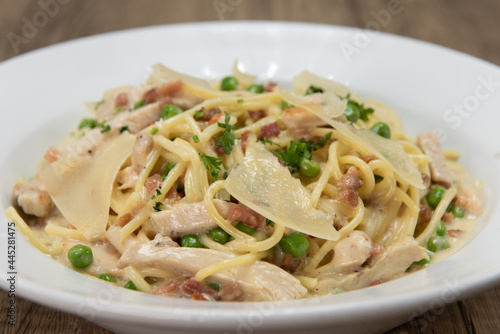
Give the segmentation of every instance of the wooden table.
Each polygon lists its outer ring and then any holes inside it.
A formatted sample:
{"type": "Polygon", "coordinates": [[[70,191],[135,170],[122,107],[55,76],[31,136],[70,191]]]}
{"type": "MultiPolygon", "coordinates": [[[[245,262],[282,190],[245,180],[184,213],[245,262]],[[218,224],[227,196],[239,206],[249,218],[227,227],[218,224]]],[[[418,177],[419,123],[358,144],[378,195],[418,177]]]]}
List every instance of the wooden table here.
{"type": "MultiPolygon", "coordinates": [[[[182,22],[218,20],[275,20],[302,21],[351,26],[363,28],[376,17],[372,15],[387,8],[389,1],[351,0],[330,1],[326,0],[303,1],[299,0],[204,0],[154,0],[144,1],[122,0],[89,0],[85,1],[57,0],[36,1],[20,0],[0,0],[0,61],[52,44],[89,35],[135,27],[182,22]],[[33,20],[43,9],[40,2],[58,4],[47,7],[52,14],[48,19],[29,40],[12,44],[8,37],[10,31],[20,36],[26,20],[33,20]],[[230,4],[225,13],[215,5],[230,4]]],[[[424,40],[468,53],[496,64],[500,66],[500,0],[421,1],[401,0],[402,12],[394,16],[382,27],[383,31],[424,40]]],[[[430,311],[388,333],[500,333],[500,287],[496,287],[470,298],[456,302],[442,309],[430,311]]],[[[17,327],[7,326],[5,306],[8,301],[7,293],[0,291],[0,327],[4,333],[111,333],[79,317],[59,312],[17,297],[17,327]]]]}

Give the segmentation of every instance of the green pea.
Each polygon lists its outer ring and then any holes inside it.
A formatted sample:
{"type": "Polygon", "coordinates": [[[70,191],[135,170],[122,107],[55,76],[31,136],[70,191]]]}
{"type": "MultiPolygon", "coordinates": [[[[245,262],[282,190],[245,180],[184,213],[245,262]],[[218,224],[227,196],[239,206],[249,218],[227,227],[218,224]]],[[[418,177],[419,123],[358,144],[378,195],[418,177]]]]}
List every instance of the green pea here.
{"type": "Polygon", "coordinates": [[[295,258],[297,258],[301,256],[307,252],[309,246],[309,242],[305,235],[299,232],[293,232],[287,236],[285,236],[281,239],[280,244],[283,250],[291,255],[295,258]]]}
{"type": "Polygon", "coordinates": [[[426,199],[428,204],[430,208],[434,210],[438,205],[447,190],[443,187],[441,186],[437,186],[430,190],[426,196],[426,199]]]}
{"type": "Polygon", "coordinates": [[[86,268],[93,263],[93,255],[92,250],[90,247],[80,244],[79,244],[72,247],[68,252],[67,256],[74,268],[86,268]]]}
{"type": "Polygon", "coordinates": [[[430,251],[435,252],[441,250],[446,249],[450,247],[449,243],[445,238],[441,236],[435,235],[436,236],[431,236],[427,241],[427,249],[430,251]]]}
{"type": "Polygon", "coordinates": [[[129,290],[134,290],[138,291],[138,289],[135,284],[131,281],[128,281],[124,286],[124,288],[131,289],[129,290]]]}
{"type": "Polygon", "coordinates": [[[220,84],[220,89],[223,91],[230,91],[234,90],[238,87],[239,83],[237,79],[235,77],[231,76],[228,76],[223,78],[220,84]]]}
{"type": "Polygon", "coordinates": [[[374,124],[373,125],[370,129],[372,131],[381,136],[385,138],[390,139],[391,135],[391,131],[389,127],[386,123],[382,122],[378,122],[374,124]]]}
{"type": "Polygon", "coordinates": [[[355,123],[360,117],[360,113],[359,108],[355,107],[353,107],[351,103],[348,102],[346,109],[344,111],[344,115],[350,123],[355,123]]]}
{"type": "Polygon", "coordinates": [[[164,106],[163,107],[160,115],[161,119],[168,119],[182,113],[183,111],[182,109],[177,106],[170,104],[168,104],[164,106]]]}
{"type": "Polygon", "coordinates": [[[246,88],[248,89],[245,90],[252,92],[256,94],[259,94],[264,92],[264,88],[263,85],[253,84],[246,88]]]}
{"type": "Polygon", "coordinates": [[[238,222],[238,223],[235,227],[239,230],[247,234],[252,235],[256,233],[256,229],[253,228],[248,226],[241,222],[238,222]]]}
{"type": "Polygon", "coordinates": [[[314,178],[315,177],[320,173],[321,169],[320,165],[313,162],[308,159],[302,159],[299,170],[299,173],[303,176],[310,178],[314,178]]]}
{"type": "Polygon", "coordinates": [[[428,251],[428,255],[429,257],[428,259],[424,258],[420,260],[415,262],[415,264],[419,265],[420,266],[424,266],[430,263],[432,259],[432,253],[431,255],[428,251]]]}
{"type": "Polygon", "coordinates": [[[444,222],[442,221],[440,221],[436,230],[436,234],[439,236],[445,236],[446,232],[446,227],[444,222]]]}
{"type": "Polygon", "coordinates": [[[218,243],[223,244],[227,243],[227,242],[229,238],[229,234],[224,231],[221,227],[217,227],[208,231],[208,234],[212,240],[216,241],[218,243]]]}
{"type": "Polygon", "coordinates": [[[116,282],[116,279],[110,274],[105,273],[105,274],[100,275],[98,278],[102,280],[114,283],[116,282]]]}
{"type": "Polygon", "coordinates": [[[204,246],[196,235],[190,234],[191,235],[186,235],[182,237],[181,238],[181,246],[183,247],[200,248],[204,248],[204,246]]]}
{"type": "Polygon", "coordinates": [[[465,211],[461,208],[455,205],[451,205],[450,209],[449,210],[452,214],[454,218],[463,218],[465,215],[465,211]]]}

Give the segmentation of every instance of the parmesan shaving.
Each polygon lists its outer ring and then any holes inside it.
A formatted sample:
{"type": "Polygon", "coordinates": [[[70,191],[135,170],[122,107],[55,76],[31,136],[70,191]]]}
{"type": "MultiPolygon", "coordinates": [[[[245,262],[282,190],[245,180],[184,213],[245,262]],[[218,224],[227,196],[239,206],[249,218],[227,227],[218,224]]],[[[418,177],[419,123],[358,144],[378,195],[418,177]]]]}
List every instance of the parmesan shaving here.
{"type": "Polygon", "coordinates": [[[286,101],[298,107],[301,107],[316,114],[321,113],[330,118],[334,118],[342,115],[347,105],[347,100],[342,100],[334,93],[330,91],[326,91],[323,93],[317,93],[304,96],[296,94],[280,87],[276,89],[286,101]]]}
{"type": "Polygon", "coordinates": [[[238,66],[238,62],[236,59],[233,65],[233,75],[238,81],[241,84],[248,86],[252,84],[256,81],[256,76],[244,73],[239,70],[238,66]]]}
{"type": "Polygon", "coordinates": [[[352,94],[347,87],[341,84],[336,82],[316,75],[308,71],[304,71],[292,79],[292,82],[295,89],[303,93],[312,85],[321,88],[326,91],[331,91],[337,95],[343,97],[347,96],[348,94],[352,94]]]}
{"type": "Polygon", "coordinates": [[[333,225],[333,217],[312,207],[310,203],[310,195],[300,181],[292,176],[287,168],[280,165],[277,158],[273,154],[266,150],[262,144],[257,143],[248,148],[244,160],[231,173],[225,182],[225,189],[240,202],[267,218],[280,225],[317,237],[330,240],[338,240],[340,235],[333,225]]]}
{"type": "Polygon", "coordinates": [[[121,166],[129,156],[135,142],[135,135],[125,133],[103,142],[93,156],[82,157],[75,166],[62,172],[55,162],[50,164],[47,160],[42,161],[39,175],[44,186],[49,193],[58,208],[71,225],[77,228],[88,241],[101,240],[104,236],[109,215],[109,207],[113,183],[116,175],[121,166]]]}
{"type": "Polygon", "coordinates": [[[209,91],[213,91],[213,88],[208,81],[195,77],[190,76],[182,73],[177,72],[163,65],[163,64],[158,63],[153,66],[153,71],[151,75],[145,83],[145,86],[149,88],[158,86],[166,81],[182,80],[183,83],[198,87],[209,91]]]}

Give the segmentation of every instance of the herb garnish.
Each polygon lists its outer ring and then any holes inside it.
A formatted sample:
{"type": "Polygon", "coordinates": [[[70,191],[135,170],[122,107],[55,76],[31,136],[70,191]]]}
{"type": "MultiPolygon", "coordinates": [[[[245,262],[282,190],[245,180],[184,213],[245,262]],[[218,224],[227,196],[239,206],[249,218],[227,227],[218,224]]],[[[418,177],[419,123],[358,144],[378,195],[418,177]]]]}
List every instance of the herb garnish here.
{"type": "MultiPolygon", "coordinates": [[[[325,146],[328,141],[331,137],[332,133],[330,131],[325,137],[321,139],[316,141],[310,140],[306,140],[302,138],[298,141],[290,141],[289,145],[285,149],[281,149],[281,151],[277,151],[273,150],[271,152],[281,159],[288,167],[292,174],[298,171],[301,167],[305,160],[310,160],[313,151],[315,151],[325,146]]],[[[265,138],[261,141],[265,144],[269,144],[276,145],[282,147],[276,143],[271,141],[267,138],[265,138]]]]}
{"type": "Polygon", "coordinates": [[[233,125],[229,124],[230,118],[230,116],[226,113],[228,112],[224,112],[225,116],[224,124],[219,122],[217,123],[219,127],[225,129],[222,135],[217,138],[215,144],[217,146],[222,147],[223,150],[225,154],[230,154],[234,145],[235,140],[235,136],[231,132],[235,127],[235,125],[233,125]]]}
{"type": "Polygon", "coordinates": [[[98,123],[96,119],[90,118],[83,118],[78,127],[80,129],[84,129],[82,128],[88,127],[91,129],[95,128],[96,127],[98,123]]]}
{"type": "Polygon", "coordinates": [[[208,156],[204,154],[200,153],[198,153],[205,167],[210,173],[213,179],[216,180],[219,178],[219,174],[221,171],[221,167],[223,159],[222,157],[219,158],[211,156],[208,156]]]}
{"type": "Polygon", "coordinates": [[[135,102],[134,106],[134,110],[135,110],[145,105],[145,100],[143,99],[140,100],[135,102]]]}
{"type": "Polygon", "coordinates": [[[317,86],[310,85],[307,89],[305,93],[305,95],[308,95],[316,93],[323,93],[324,91],[321,87],[317,87],[317,86]]]}
{"type": "Polygon", "coordinates": [[[350,99],[350,94],[349,94],[344,98],[348,100],[347,105],[345,111],[344,109],[344,114],[345,116],[351,124],[356,122],[356,121],[361,118],[364,122],[368,121],[368,115],[373,113],[375,111],[371,108],[366,108],[361,104],[350,99]]]}

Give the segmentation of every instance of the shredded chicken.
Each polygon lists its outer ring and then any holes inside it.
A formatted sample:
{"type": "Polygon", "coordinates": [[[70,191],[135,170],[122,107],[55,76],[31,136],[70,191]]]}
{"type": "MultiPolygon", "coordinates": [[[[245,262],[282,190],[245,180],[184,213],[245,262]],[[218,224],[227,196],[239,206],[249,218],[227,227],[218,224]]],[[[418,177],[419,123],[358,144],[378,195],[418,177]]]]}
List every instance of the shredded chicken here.
{"type": "Polygon", "coordinates": [[[407,268],[415,262],[428,257],[425,248],[421,247],[414,238],[408,237],[400,241],[387,247],[383,253],[378,255],[371,267],[363,267],[360,271],[349,274],[335,273],[333,274],[326,271],[321,273],[315,291],[320,294],[326,294],[337,289],[341,289],[347,291],[354,290],[385,282],[396,278],[404,274],[407,268]]]}
{"type": "Polygon", "coordinates": [[[46,217],[54,207],[54,205],[48,193],[45,189],[39,177],[35,175],[35,178],[29,182],[16,184],[13,189],[13,196],[18,205],[22,208],[25,213],[37,216],[38,217],[46,217]]]}
{"type": "Polygon", "coordinates": [[[120,189],[126,189],[130,188],[134,186],[138,176],[144,167],[149,154],[153,148],[153,139],[152,135],[143,133],[137,136],[135,144],[132,152],[131,159],[131,166],[125,168],[117,174],[117,180],[120,185],[121,183],[120,189]]]}
{"type": "Polygon", "coordinates": [[[417,137],[417,144],[424,153],[429,156],[431,160],[430,165],[431,177],[434,182],[438,182],[450,185],[452,181],[452,177],[447,165],[443,150],[441,144],[437,135],[433,133],[425,133],[427,134],[422,134],[417,137]]]}
{"type": "MultiPolygon", "coordinates": [[[[213,274],[211,278],[224,286],[236,283],[244,293],[245,301],[281,301],[302,298],[307,295],[307,291],[296,278],[280,268],[267,262],[257,261],[249,264],[232,267],[213,274]]],[[[150,266],[167,269],[187,276],[194,276],[199,270],[211,265],[235,257],[233,253],[200,248],[179,247],[161,246],[156,240],[142,245],[137,244],[127,248],[118,262],[118,267],[123,268],[130,265],[140,268],[146,266],[150,266]]]]}
{"type": "MultiPolygon", "coordinates": [[[[156,232],[169,237],[176,238],[188,234],[195,234],[210,230],[211,229],[218,226],[208,212],[203,202],[196,202],[198,203],[181,204],[175,205],[172,209],[151,213],[151,222],[156,232]]],[[[227,217],[229,211],[235,204],[215,199],[214,203],[218,212],[225,218],[227,217]]]]}
{"type": "Polygon", "coordinates": [[[361,269],[361,265],[369,258],[372,250],[372,242],[366,233],[361,231],[353,231],[343,239],[337,243],[334,249],[333,266],[334,264],[335,271],[345,273],[357,271],[361,269]]]}

